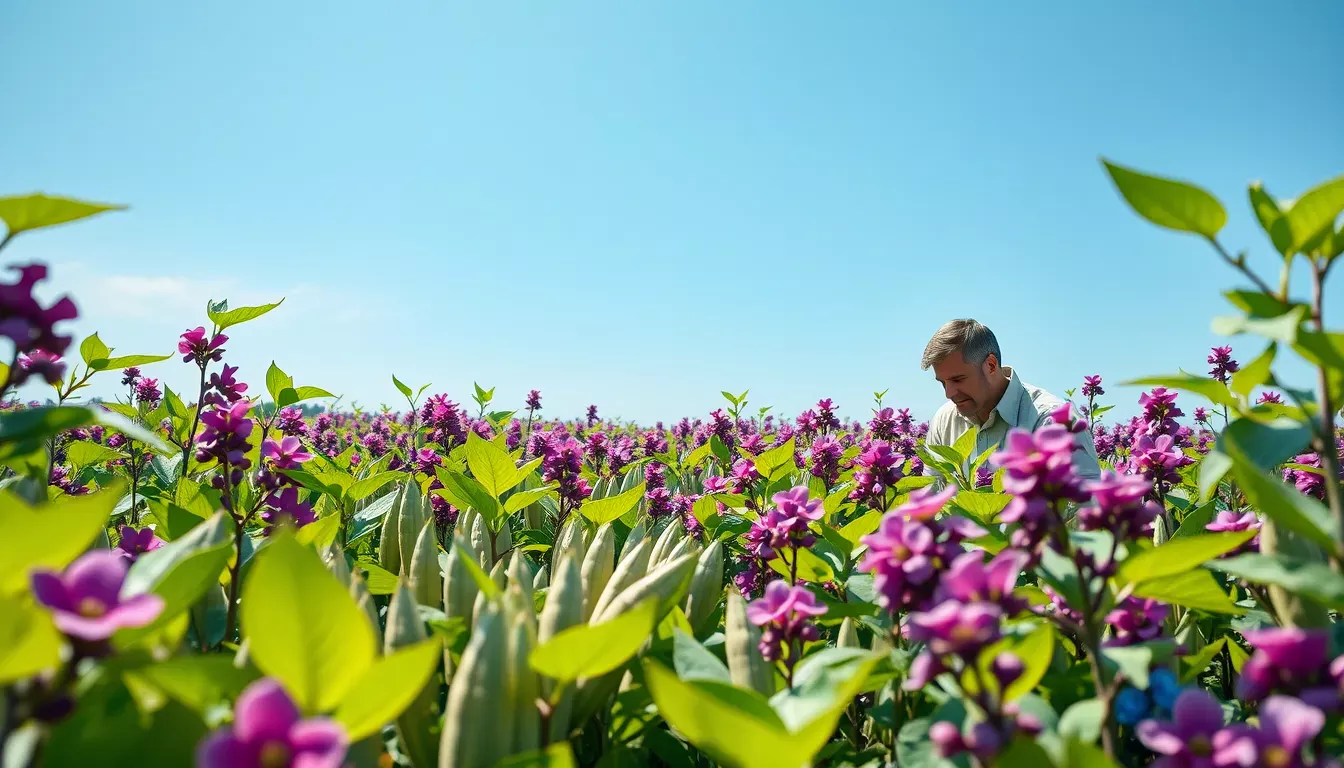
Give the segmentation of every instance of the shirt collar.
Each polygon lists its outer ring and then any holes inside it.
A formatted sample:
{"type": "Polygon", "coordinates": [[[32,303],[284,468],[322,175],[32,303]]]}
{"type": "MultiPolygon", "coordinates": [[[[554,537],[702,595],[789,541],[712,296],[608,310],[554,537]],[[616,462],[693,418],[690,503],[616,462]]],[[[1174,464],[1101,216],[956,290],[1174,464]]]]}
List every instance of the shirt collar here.
{"type": "Polygon", "coordinates": [[[1021,401],[1025,394],[1025,390],[1020,379],[1013,368],[1009,366],[1005,366],[1000,369],[1008,376],[1008,385],[998,403],[987,421],[986,425],[992,424],[996,414],[1011,428],[1019,427],[1019,417],[1021,401]]]}

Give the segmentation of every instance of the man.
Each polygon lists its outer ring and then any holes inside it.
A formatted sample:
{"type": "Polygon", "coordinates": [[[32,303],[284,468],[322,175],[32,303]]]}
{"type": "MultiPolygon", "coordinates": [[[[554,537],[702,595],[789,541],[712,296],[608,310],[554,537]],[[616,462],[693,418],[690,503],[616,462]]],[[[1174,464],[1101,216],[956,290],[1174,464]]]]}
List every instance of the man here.
{"type": "MultiPolygon", "coordinates": [[[[1002,365],[999,345],[992,331],[973,319],[957,319],[944,324],[929,341],[921,362],[921,370],[932,368],[948,400],[932,417],[925,444],[951,446],[971,428],[978,428],[972,459],[992,446],[1002,446],[1009,430],[1015,428],[1032,431],[1049,422],[1051,413],[1066,402],[1044,390],[1023,382],[1012,368],[1002,365]]],[[[1089,480],[1099,477],[1100,469],[1091,433],[1085,431],[1075,435],[1074,466],[1079,476],[1089,480]]]]}

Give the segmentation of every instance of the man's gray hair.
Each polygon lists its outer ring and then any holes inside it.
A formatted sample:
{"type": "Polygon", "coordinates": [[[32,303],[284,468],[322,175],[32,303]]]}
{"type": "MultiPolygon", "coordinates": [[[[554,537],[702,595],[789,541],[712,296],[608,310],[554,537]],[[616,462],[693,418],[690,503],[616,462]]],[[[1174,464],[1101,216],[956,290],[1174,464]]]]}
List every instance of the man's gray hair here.
{"type": "Polygon", "coordinates": [[[926,346],[921,363],[921,370],[926,370],[960,348],[964,359],[969,364],[978,366],[992,353],[1000,364],[1002,364],[1001,352],[996,338],[990,329],[973,319],[957,319],[945,323],[933,336],[926,346]]]}

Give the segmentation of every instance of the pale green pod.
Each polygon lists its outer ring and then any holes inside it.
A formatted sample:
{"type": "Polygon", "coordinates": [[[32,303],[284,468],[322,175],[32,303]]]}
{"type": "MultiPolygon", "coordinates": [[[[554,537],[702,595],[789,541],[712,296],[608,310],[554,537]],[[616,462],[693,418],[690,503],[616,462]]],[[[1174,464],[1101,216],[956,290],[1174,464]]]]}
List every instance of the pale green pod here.
{"type": "Polygon", "coordinates": [[[729,589],[725,613],[725,651],[732,683],[737,686],[754,690],[767,697],[774,694],[774,676],[770,665],[762,656],[759,649],[761,636],[760,629],[749,621],[746,614],[747,603],[737,589],[729,589]]]}
{"type": "Polygon", "coordinates": [[[890,636],[882,632],[873,632],[870,647],[872,651],[883,654],[887,654],[894,650],[894,646],[892,645],[890,636]]]}
{"type": "Polygon", "coordinates": [[[454,525],[453,532],[454,537],[460,535],[465,542],[470,542],[471,532],[475,518],[480,516],[473,507],[469,507],[460,511],[457,520],[454,525]]]}
{"type": "Polygon", "coordinates": [[[516,584],[522,590],[527,601],[531,603],[533,595],[533,583],[535,576],[526,557],[519,555],[511,559],[507,575],[507,582],[511,585],[516,584]]]}
{"type": "Polygon", "coordinates": [[[476,554],[479,562],[483,568],[488,570],[493,564],[493,555],[487,526],[483,517],[477,515],[473,520],[469,540],[471,547],[476,554]]]}
{"type": "Polygon", "coordinates": [[[582,562],[589,547],[583,532],[584,527],[579,515],[570,515],[569,519],[563,524],[557,537],[552,552],[551,561],[553,565],[566,556],[573,557],[576,562],[582,562]]]}
{"type": "Polygon", "coordinates": [[[590,624],[597,624],[615,617],[631,609],[648,598],[656,596],[664,609],[681,602],[696,565],[696,558],[692,555],[684,555],[676,559],[667,561],[623,590],[607,604],[598,608],[590,620],[590,624]]]}
{"type": "Polygon", "coordinates": [[[504,593],[503,598],[505,614],[511,621],[515,619],[526,620],[535,627],[536,623],[535,609],[530,594],[525,592],[523,587],[518,584],[509,584],[504,593]]]}
{"type": "Polygon", "coordinates": [[[857,625],[851,617],[847,617],[843,619],[838,632],[837,641],[837,647],[842,648],[861,648],[860,640],[857,629],[857,625]]]}
{"type": "MultiPolygon", "coordinates": [[[[439,741],[431,736],[431,726],[436,720],[435,703],[438,687],[436,678],[432,676],[407,709],[396,719],[394,725],[403,749],[411,758],[415,766],[433,766],[438,764],[439,741]]],[[[402,648],[424,641],[428,637],[411,589],[406,583],[401,582],[391,598],[383,647],[384,654],[389,655],[402,648]]]]}
{"type": "Polygon", "coordinates": [[[421,490],[419,484],[412,479],[407,481],[398,513],[398,536],[401,559],[401,576],[410,577],[411,562],[417,540],[425,523],[431,516],[427,514],[421,490]]]}
{"type": "Polygon", "coordinates": [[[618,563],[623,561],[633,553],[638,544],[646,538],[648,534],[648,527],[644,518],[640,518],[631,530],[625,540],[622,548],[617,558],[618,563]]]}
{"type": "Polygon", "coordinates": [[[510,672],[511,734],[511,754],[517,754],[539,749],[541,744],[541,717],[536,703],[540,693],[540,682],[537,673],[530,667],[529,658],[536,643],[535,625],[522,616],[514,620],[509,644],[510,658],[510,672]]]}
{"type": "Polygon", "coordinates": [[[542,565],[533,580],[533,590],[534,594],[538,590],[548,587],[549,581],[548,566],[542,565]]]}
{"type": "Polygon", "coordinates": [[[495,553],[500,553],[511,552],[513,545],[511,526],[507,517],[502,520],[500,531],[494,534],[495,546],[495,553]]]}
{"type": "Polygon", "coordinates": [[[508,709],[508,629],[500,609],[494,605],[482,614],[462,656],[461,664],[450,687],[444,713],[438,768],[492,768],[501,758],[506,756],[511,742],[511,713],[508,709]]]}
{"type": "Polygon", "coordinates": [[[666,557],[661,562],[672,560],[683,555],[690,554],[698,557],[702,550],[702,548],[698,540],[693,537],[684,536],[676,545],[666,557]]]}
{"type": "Polygon", "coordinates": [[[400,573],[401,567],[401,561],[399,539],[399,513],[400,501],[405,491],[404,486],[398,489],[397,498],[385,513],[380,531],[378,558],[379,566],[393,575],[400,573]]]}
{"type": "MultiPolygon", "coordinates": [[[[447,618],[463,618],[469,622],[474,615],[474,606],[479,594],[479,587],[471,576],[466,564],[455,546],[448,553],[443,581],[443,597],[444,611],[447,618]]],[[[451,653],[445,646],[444,655],[446,678],[451,681],[454,669],[451,653]]]]}
{"type": "Polygon", "coordinates": [[[669,558],[673,550],[685,537],[685,529],[677,520],[671,520],[657,539],[650,558],[649,566],[654,567],[669,558]]]}
{"type": "Polygon", "coordinates": [[[698,631],[715,609],[723,595],[724,559],[722,541],[716,540],[701,553],[694,572],[684,607],[684,611],[693,630],[698,631]]]}
{"type": "Polygon", "coordinates": [[[350,585],[350,594],[369,620],[376,635],[381,634],[382,630],[380,623],[377,605],[365,582],[362,572],[356,572],[352,577],[350,585]]]}
{"type": "MultiPolygon", "coordinates": [[[[556,577],[538,619],[538,643],[545,643],[563,631],[583,622],[583,585],[578,565],[573,557],[565,557],[557,564],[556,577]]],[[[563,693],[553,710],[548,729],[550,742],[564,740],[568,736],[570,715],[573,706],[574,690],[572,686],[563,693]]],[[[541,695],[549,701],[553,688],[553,682],[544,676],[541,681],[541,695]]]]}
{"type": "Polygon", "coordinates": [[[433,608],[442,608],[442,579],[438,557],[439,550],[434,520],[430,518],[424,524],[415,543],[408,580],[413,595],[420,604],[433,608]]]}
{"type": "Polygon", "coordinates": [[[590,619],[602,611],[627,587],[633,584],[646,573],[653,546],[652,540],[644,539],[631,553],[629,557],[618,564],[603,590],[594,602],[592,610],[587,612],[590,619]]]}
{"type": "MultiPolygon", "coordinates": [[[[502,592],[506,585],[506,574],[507,560],[500,560],[489,573],[491,579],[502,592]]],[[[485,607],[490,602],[484,591],[478,594],[473,607],[473,625],[478,621],[485,607]]]]}
{"type": "Polygon", "coordinates": [[[581,578],[583,583],[582,592],[584,596],[583,613],[583,621],[588,619],[612,577],[615,569],[615,529],[609,522],[600,527],[592,544],[582,562],[581,578]]]}
{"type": "Polygon", "coordinates": [[[348,586],[351,582],[352,574],[341,547],[337,544],[333,543],[323,554],[324,561],[328,568],[341,584],[348,586]]]}

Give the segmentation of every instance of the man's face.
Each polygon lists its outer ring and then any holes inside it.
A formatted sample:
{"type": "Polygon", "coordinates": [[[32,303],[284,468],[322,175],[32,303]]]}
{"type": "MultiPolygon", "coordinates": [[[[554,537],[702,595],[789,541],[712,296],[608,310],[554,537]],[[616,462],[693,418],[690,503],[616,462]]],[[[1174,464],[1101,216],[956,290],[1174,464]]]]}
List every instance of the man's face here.
{"type": "Polygon", "coordinates": [[[979,366],[968,363],[959,349],[932,366],[937,381],[943,386],[945,395],[963,416],[980,420],[989,414],[980,413],[991,401],[993,395],[989,377],[997,370],[997,362],[992,354],[979,366]]]}

